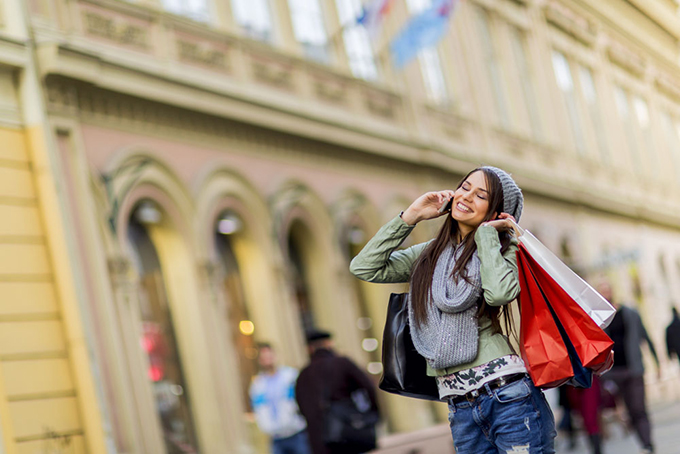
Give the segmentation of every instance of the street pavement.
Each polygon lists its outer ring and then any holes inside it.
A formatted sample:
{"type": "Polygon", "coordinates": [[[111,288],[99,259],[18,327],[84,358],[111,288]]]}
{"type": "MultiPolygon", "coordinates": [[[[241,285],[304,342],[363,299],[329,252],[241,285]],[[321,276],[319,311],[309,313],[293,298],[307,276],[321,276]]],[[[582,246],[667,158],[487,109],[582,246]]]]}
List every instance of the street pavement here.
{"type": "MultiPolygon", "coordinates": [[[[672,402],[674,403],[658,404],[650,407],[653,435],[656,450],[655,454],[680,454],[680,402],[672,402]]],[[[608,436],[603,443],[603,454],[638,454],[641,450],[641,446],[633,433],[627,433],[618,422],[610,421],[605,425],[608,436]]],[[[586,436],[581,434],[578,438],[576,449],[569,450],[566,438],[560,432],[556,445],[558,454],[590,454],[586,436]]]]}

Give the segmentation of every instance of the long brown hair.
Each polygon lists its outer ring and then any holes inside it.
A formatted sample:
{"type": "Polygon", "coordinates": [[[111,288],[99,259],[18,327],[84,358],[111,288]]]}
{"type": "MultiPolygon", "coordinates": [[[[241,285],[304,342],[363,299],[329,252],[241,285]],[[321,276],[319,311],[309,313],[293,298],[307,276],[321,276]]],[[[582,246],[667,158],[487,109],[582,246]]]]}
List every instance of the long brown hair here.
{"type": "MultiPolygon", "coordinates": [[[[458,223],[448,214],[447,218],[435,238],[424,250],[416,262],[411,275],[410,284],[413,311],[415,322],[419,327],[426,323],[428,308],[431,303],[432,280],[437,261],[447,245],[458,245],[459,229],[458,223]]],[[[491,220],[503,211],[503,195],[502,186],[499,178],[493,171],[483,168],[476,168],[467,174],[459,183],[456,189],[460,188],[470,175],[479,171],[483,173],[486,181],[489,197],[489,208],[482,222],[491,220]]],[[[461,279],[470,282],[466,272],[466,267],[477,248],[474,239],[476,228],[461,240],[463,249],[459,259],[455,264],[451,277],[455,280],[461,279]]],[[[494,329],[498,332],[502,331],[500,322],[501,308],[487,305],[483,298],[479,310],[479,315],[485,314],[491,319],[494,329]]],[[[501,232],[499,236],[501,243],[501,252],[505,251],[510,244],[510,235],[506,232],[501,232]]],[[[503,311],[505,315],[505,328],[508,333],[512,332],[512,316],[509,308],[503,311]]]]}

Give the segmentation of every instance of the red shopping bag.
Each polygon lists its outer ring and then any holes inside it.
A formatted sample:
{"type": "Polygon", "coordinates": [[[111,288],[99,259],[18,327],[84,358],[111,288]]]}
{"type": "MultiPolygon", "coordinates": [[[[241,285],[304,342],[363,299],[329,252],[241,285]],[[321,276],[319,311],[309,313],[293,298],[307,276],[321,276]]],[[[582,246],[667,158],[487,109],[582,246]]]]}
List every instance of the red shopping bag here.
{"type": "Polygon", "coordinates": [[[543,294],[527,263],[518,252],[517,254],[521,292],[519,297],[520,307],[520,351],[530,376],[536,386],[545,388],[556,387],[570,380],[574,375],[572,364],[568,351],[543,294]]]}
{"type": "Polygon", "coordinates": [[[578,356],[584,367],[589,368],[597,372],[599,368],[604,367],[611,354],[613,342],[607,335],[579,305],[556,282],[537,262],[528,252],[524,246],[519,244],[518,260],[525,262],[538,284],[541,290],[562,326],[566,334],[573,345],[578,356]]]}

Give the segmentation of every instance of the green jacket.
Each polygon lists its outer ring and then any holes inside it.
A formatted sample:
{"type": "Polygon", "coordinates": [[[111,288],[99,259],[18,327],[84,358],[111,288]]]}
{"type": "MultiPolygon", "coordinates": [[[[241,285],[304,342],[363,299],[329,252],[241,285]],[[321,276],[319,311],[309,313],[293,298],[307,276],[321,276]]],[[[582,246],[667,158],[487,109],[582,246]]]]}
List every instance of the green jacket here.
{"type": "MultiPolygon", "coordinates": [[[[350,264],[350,270],[353,275],[365,281],[377,283],[400,283],[409,282],[413,266],[418,257],[429,243],[423,243],[401,250],[396,250],[413,229],[398,216],[382,227],[350,264]]],[[[496,229],[491,226],[480,226],[475,232],[475,240],[481,265],[481,277],[484,300],[491,306],[506,305],[517,297],[520,289],[518,278],[516,258],[517,244],[514,239],[504,254],[500,253],[500,241],[496,229]]],[[[446,375],[487,363],[494,359],[514,353],[505,336],[495,331],[489,318],[482,315],[479,320],[479,346],[477,356],[472,362],[445,369],[434,370],[428,367],[428,375],[446,375]]]]}

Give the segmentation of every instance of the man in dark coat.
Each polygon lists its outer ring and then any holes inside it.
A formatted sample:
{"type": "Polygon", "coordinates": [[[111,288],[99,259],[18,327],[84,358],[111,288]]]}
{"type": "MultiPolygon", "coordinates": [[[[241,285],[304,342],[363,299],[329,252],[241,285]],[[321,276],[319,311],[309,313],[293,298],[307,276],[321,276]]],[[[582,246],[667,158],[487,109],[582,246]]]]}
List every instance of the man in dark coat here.
{"type": "Polygon", "coordinates": [[[666,340],[668,356],[672,359],[674,354],[680,361],[680,320],[677,309],[674,306],[672,309],[672,320],[670,324],[666,330],[666,340]]]}
{"type": "Polygon", "coordinates": [[[614,366],[610,371],[603,375],[604,380],[613,381],[618,389],[619,396],[623,398],[631,423],[643,447],[642,453],[649,454],[654,452],[652,441],[651,426],[647,411],[644,378],[644,370],[641,347],[643,341],[647,343],[657,366],[657,372],[660,371],[658,358],[653,344],[642,322],[640,315],[635,309],[624,306],[612,300],[612,290],[609,284],[603,283],[597,288],[601,295],[611,302],[617,310],[615,317],[605,331],[614,342],[614,366]]]}
{"type": "Polygon", "coordinates": [[[377,413],[377,405],[375,388],[368,376],[363,372],[348,358],[339,356],[332,349],[333,345],[330,334],[326,332],[316,331],[308,334],[307,340],[310,353],[310,364],[301,371],[296,384],[296,398],[302,415],[307,419],[308,433],[313,454],[331,454],[335,452],[324,444],[324,429],[326,409],[329,400],[333,402],[347,400],[358,395],[366,399],[365,405],[377,413]]]}

